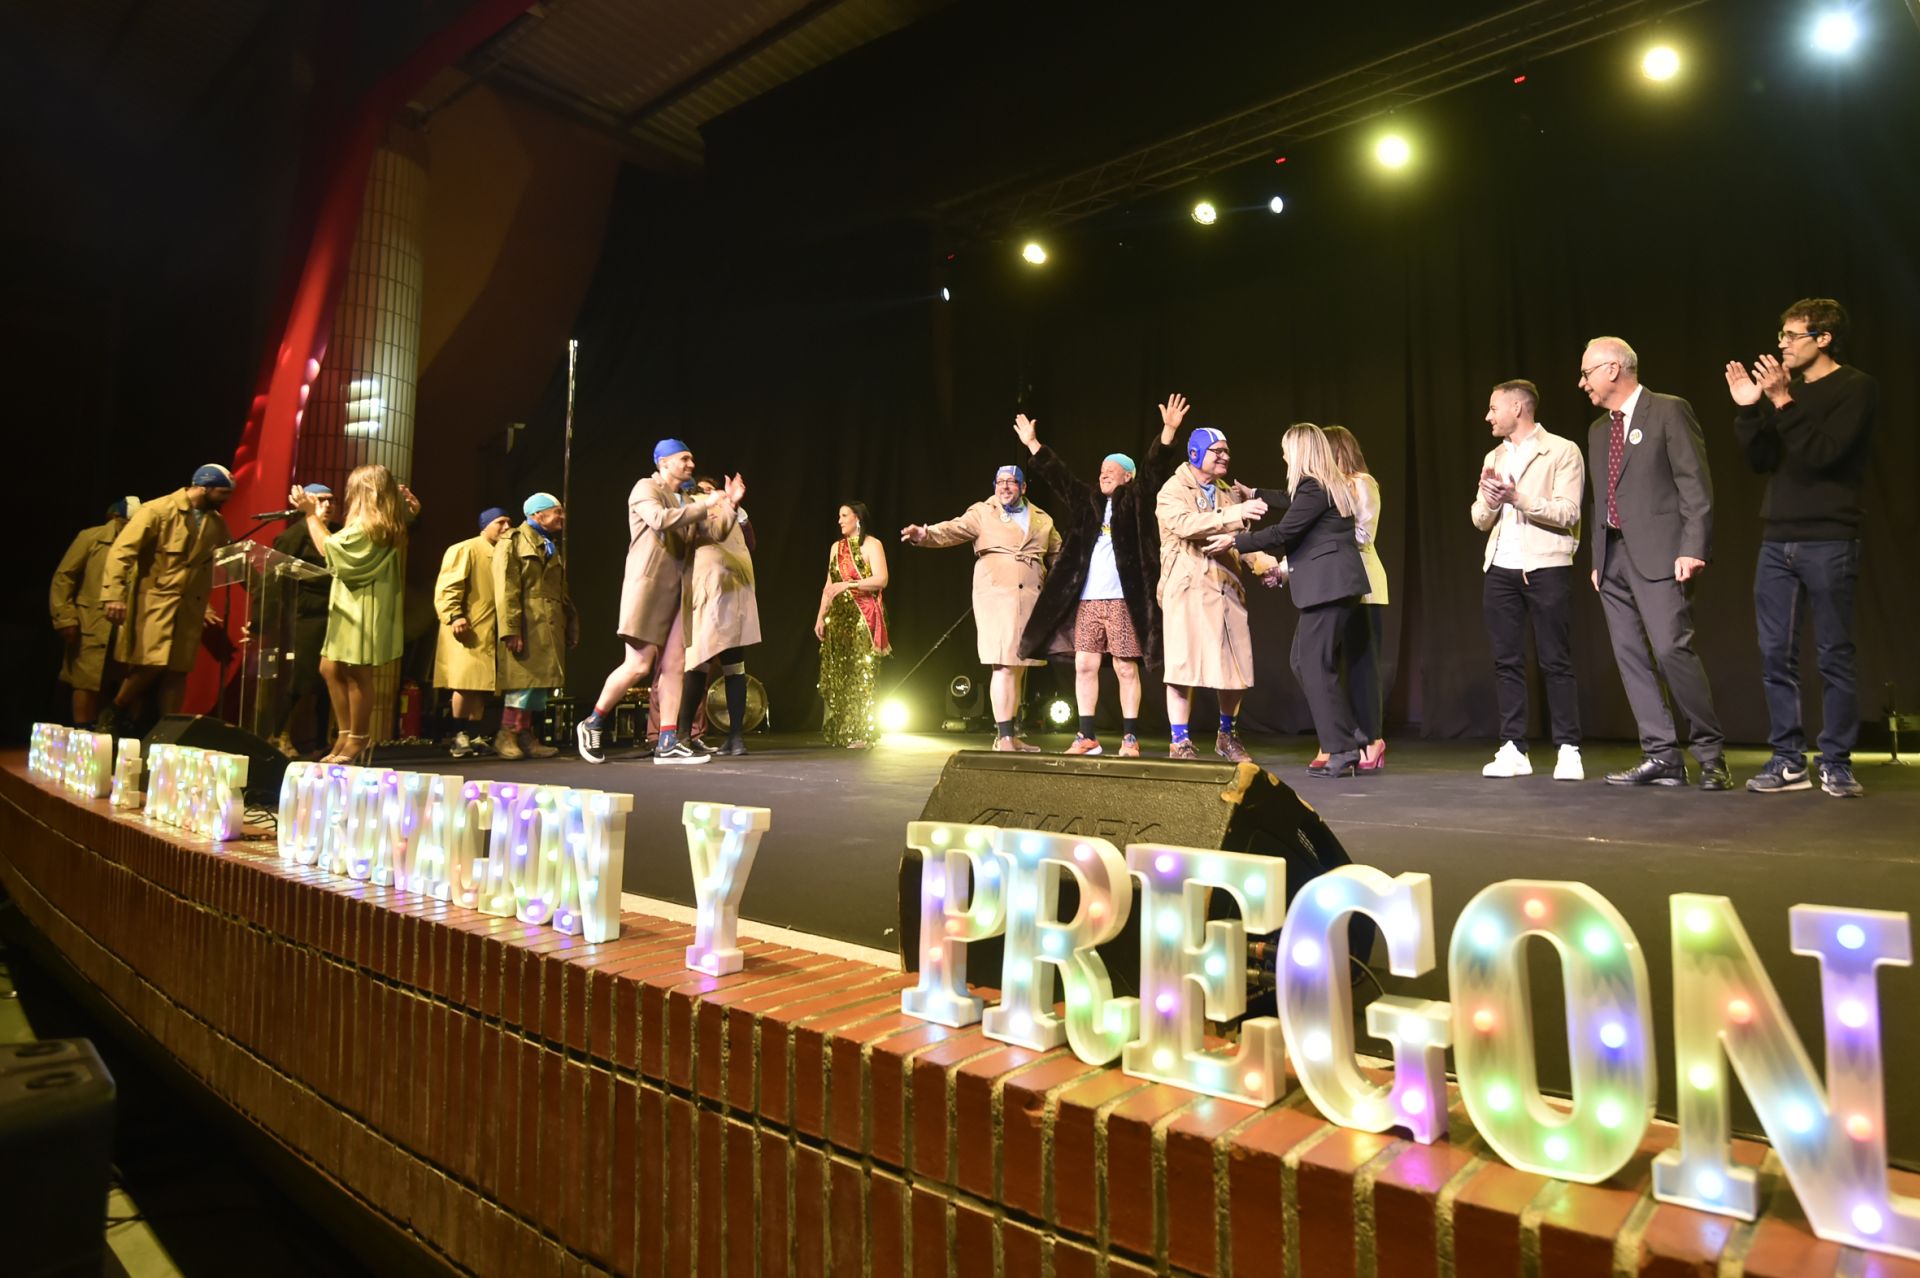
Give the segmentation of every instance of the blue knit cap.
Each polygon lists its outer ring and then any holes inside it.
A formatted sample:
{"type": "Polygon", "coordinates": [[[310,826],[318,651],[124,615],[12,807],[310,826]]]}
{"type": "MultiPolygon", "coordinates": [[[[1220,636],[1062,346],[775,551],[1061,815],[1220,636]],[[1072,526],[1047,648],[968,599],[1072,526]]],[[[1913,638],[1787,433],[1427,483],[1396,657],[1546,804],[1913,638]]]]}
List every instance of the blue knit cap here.
{"type": "Polygon", "coordinates": [[[304,486],[303,492],[317,496],[322,495],[333,496],[333,491],[328,485],[317,483],[311,483],[304,486]]]}
{"type": "Polygon", "coordinates": [[[1108,455],[1103,459],[1103,463],[1110,462],[1117,464],[1130,475],[1137,474],[1137,469],[1134,460],[1126,454],[1117,452],[1108,455]]]}
{"type": "Polygon", "coordinates": [[[1025,485],[1026,481],[1023,470],[1018,465],[1005,465],[996,470],[995,481],[1010,475],[1018,484],[1025,485]]]}
{"type": "Polygon", "coordinates": [[[681,453],[691,452],[690,447],[684,442],[675,438],[665,438],[656,443],[653,450],[653,461],[657,466],[662,459],[681,453]]]}
{"type": "Polygon", "coordinates": [[[1188,462],[1198,468],[1208,450],[1215,444],[1225,441],[1226,437],[1222,431],[1209,427],[1197,427],[1189,435],[1186,452],[1188,462]]]}
{"type": "Polygon", "coordinates": [[[537,492],[527,498],[523,504],[523,514],[529,518],[542,511],[560,506],[559,500],[548,492],[537,492]]]}
{"type": "Polygon", "coordinates": [[[232,475],[226,467],[216,464],[210,463],[201,466],[194,471],[189,486],[208,488],[219,488],[232,489],[234,485],[232,475]]]}
{"type": "Polygon", "coordinates": [[[480,513],[478,526],[483,530],[497,519],[510,516],[509,510],[496,506],[487,509],[480,513]]]}

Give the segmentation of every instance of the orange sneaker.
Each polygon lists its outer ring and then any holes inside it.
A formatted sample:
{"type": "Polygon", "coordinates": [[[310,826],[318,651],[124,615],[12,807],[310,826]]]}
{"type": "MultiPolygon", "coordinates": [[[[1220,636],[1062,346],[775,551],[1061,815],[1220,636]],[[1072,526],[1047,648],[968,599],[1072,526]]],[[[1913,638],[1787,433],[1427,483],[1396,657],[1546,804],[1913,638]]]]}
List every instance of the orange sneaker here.
{"type": "Polygon", "coordinates": [[[1132,735],[1127,735],[1123,738],[1118,750],[1119,757],[1141,757],[1140,744],[1138,738],[1132,735]]]}
{"type": "Polygon", "coordinates": [[[1088,755],[1097,756],[1103,754],[1103,749],[1097,738],[1077,735],[1075,739],[1065,753],[1069,755],[1088,755]]]}

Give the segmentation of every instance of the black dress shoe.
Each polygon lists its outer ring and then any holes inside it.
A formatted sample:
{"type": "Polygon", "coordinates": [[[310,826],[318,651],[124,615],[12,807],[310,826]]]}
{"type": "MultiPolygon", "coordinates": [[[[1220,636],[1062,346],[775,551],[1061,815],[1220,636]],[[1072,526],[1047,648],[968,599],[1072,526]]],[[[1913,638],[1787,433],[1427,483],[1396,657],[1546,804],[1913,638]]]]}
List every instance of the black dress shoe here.
{"type": "Polygon", "coordinates": [[[729,736],[724,744],[712,752],[719,757],[743,757],[747,755],[748,751],[742,738],[738,736],[729,736]]]}
{"type": "Polygon", "coordinates": [[[1626,786],[1658,785],[1663,786],[1683,786],[1688,782],[1683,761],[1666,762],[1647,756],[1639,763],[1628,769],[1608,774],[1605,779],[1607,784],[1626,786]]]}
{"type": "Polygon", "coordinates": [[[1729,767],[1722,756],[1701,764],[1701,772],[1699,787],[1702,791],[1726,791],[1732,788],[1732,779],[1729,767]]]}
{"type": "Polygon", "coordinates": [[[1342,752],[1330,755],[1325,764],[1308,767],[1308,775],[1323,778],[1333,778],[1358,775],[1357,766],[1361,757],[1361,752],[1356,750],[1342,752]]]}

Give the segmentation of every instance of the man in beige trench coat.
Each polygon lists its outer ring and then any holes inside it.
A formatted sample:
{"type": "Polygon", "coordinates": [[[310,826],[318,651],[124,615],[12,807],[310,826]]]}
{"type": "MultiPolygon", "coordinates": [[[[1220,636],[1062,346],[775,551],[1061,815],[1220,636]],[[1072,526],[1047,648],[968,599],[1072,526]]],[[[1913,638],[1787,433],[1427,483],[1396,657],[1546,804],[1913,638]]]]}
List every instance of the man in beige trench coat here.
{"type": "MultiPolygon", "coordinates": [[[[746,511],[741,508],[725,537],[703,540],[695,547],[684,590],[685,672],[678,724],[680,740],[692,742],[695,718],[711,679],[710,667],[716,666],[725,678],[729,734],[726,742],[712,753],[726,758],[747,755],[744,739],[747,693],[745,649],[762,641],[752,555],[754,532],[746,511]]],[[[703,476],[694,485],[700,494],[709,496],[721,490],[717,480],[703,476]]]]}
{"type": "Polygon", "coordinates": [[[1232,548],[1208,555],[1204,544],[1217,533],[1241,531],[1266,514],[1267,504],[1258,497],[1236,503],[1226,477],[1231,457],[1224,433],[1209,427],[1198,427],[1188,435],[1187,460],[1161,488],[1155,507],[1161,538],[1161,564],[1158,593],[1163,615],[1166,693],[1171,733],[1170,758],[1193,759],[1199,757],[1188,732],[1193,687],[1214,688],[1219,702],[1219,726],[1215,746],[1217,756],[1237,763],[1251,758],[1237,737],[1235,722],[1243,691],[1253,684],[1254,667],[1244,589],[1239,575],[1243,565],[1261,573],[1276,565],[1269,555],[1250,556],[1246,565],[1232,548]]]}
{"type": "Polygon", "coordinates": [[[114,656],[131,669],[112,702],[111,718],[118,720],[131,710],[151,687],[159,715],[178,712],[205,626],[223,623],[209,607],[214,553],[232,539],[219,509],[232,494],[233,478],[224,466],[209,463],[196,469],[188,486],[142,505],[133,513],[108,552],[99,595],[108,621],[121,627],[114,656]]]}
{"type": "Polygon", "coordinates": [[[108,661],[113,628],[100,604],[101,583],[110,547],[129,519],[129,500],[137,509],[138,500],[124,497],[108,507],[106,521],[78,533],[59,563],[50,588],[50,612],[53,629],[62,636],[65,647],[59,678],[72,690],[73,725],[90,728],[99,714],[101,693],[109,682],[108,661]]]}
{"type": "Polygon", "coordinates": [[[501,725],[493,745],[502,759],[554,756],[558,749],[539,741],[532,731],[534,719],[545,705],[550,690],[564,686],[566,653],[579,642],[578,617],[570,596],[561,541],[567,512],[554,495],[542,492],[530,496],[522,506],[527,520],[495,547],[493,561],[494,598],[500,647],[496,662],[497,688],[505,694],[501,725]]]}
{"type": "Polygon", "coordinates": [[[1026,481],[1021,467],[1009,465],[997,470],[993,497],[973,504],[959,517],[931,525],[909,525],[901,531],[902,539],[912,545],[936,548],[971,544],[976,556],[972,595],[980,662],[991,668],[990,695],[998,731],[993,748],[1000,751],[1038,751],[1015,736],[1021,670],[1046,663],[1021,657],[1020,642],[1046,574],[1060,554],[1061,539],[1050,514],[1026,501],[1026,481]]]}
{"type": "MultiPolygon", "coordinates": [[[[497,626],[493,565],[495,548],[512,525],[506,510],[493,506],[479,515],[480,534],[450,546],[443,556],[432,599],[439,624],[434,666],[434,686],[452,690],[452,717],[461,725],[483,721],[489,697],[496,689],[497,626]]],[[[457,731],[450,752],[453,757],[466,757],[479,747],[464,726],[457,731]]]]}
{"type": "Polygon", "coordinates": [[[746,491],[742,478],[733,475],[717,493],[687,497],[681,489],[695,477],[692,449],[676,438],[659,440],[652,451],[656,472],[636,483],[628,502],[629,545],[619,610],[618,633],[626,648],[624,662],[609,675],[591,713],[576,726],[580,757],[592,763],[604,762],[605,721],[629,690],[648,677],[659,664],[658,709],[662,730],[654,751],[654,763],[691,764],[707,762],[708,754],[679,739],[676,727],[684,662],[683,586],[696,544],[724,538],[733,526],[735,507],[746,491]]]}

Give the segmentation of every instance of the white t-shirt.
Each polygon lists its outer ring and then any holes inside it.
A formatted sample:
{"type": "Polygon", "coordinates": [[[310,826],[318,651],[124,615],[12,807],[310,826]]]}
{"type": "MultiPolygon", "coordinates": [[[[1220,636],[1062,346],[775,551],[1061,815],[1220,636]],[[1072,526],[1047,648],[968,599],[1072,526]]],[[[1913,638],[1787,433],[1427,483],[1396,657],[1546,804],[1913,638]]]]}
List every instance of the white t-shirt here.
{"type": "Polygon", "coordinates": [[[1108,497],[1102,519],[1100,533],[1091,557],[1086,584],[1081,595],[1082,600],[1102,601],[1124,599],[1124,593],[1115,558],[1111,530],[1113,507],[1112,499],[1108,497]]]}

